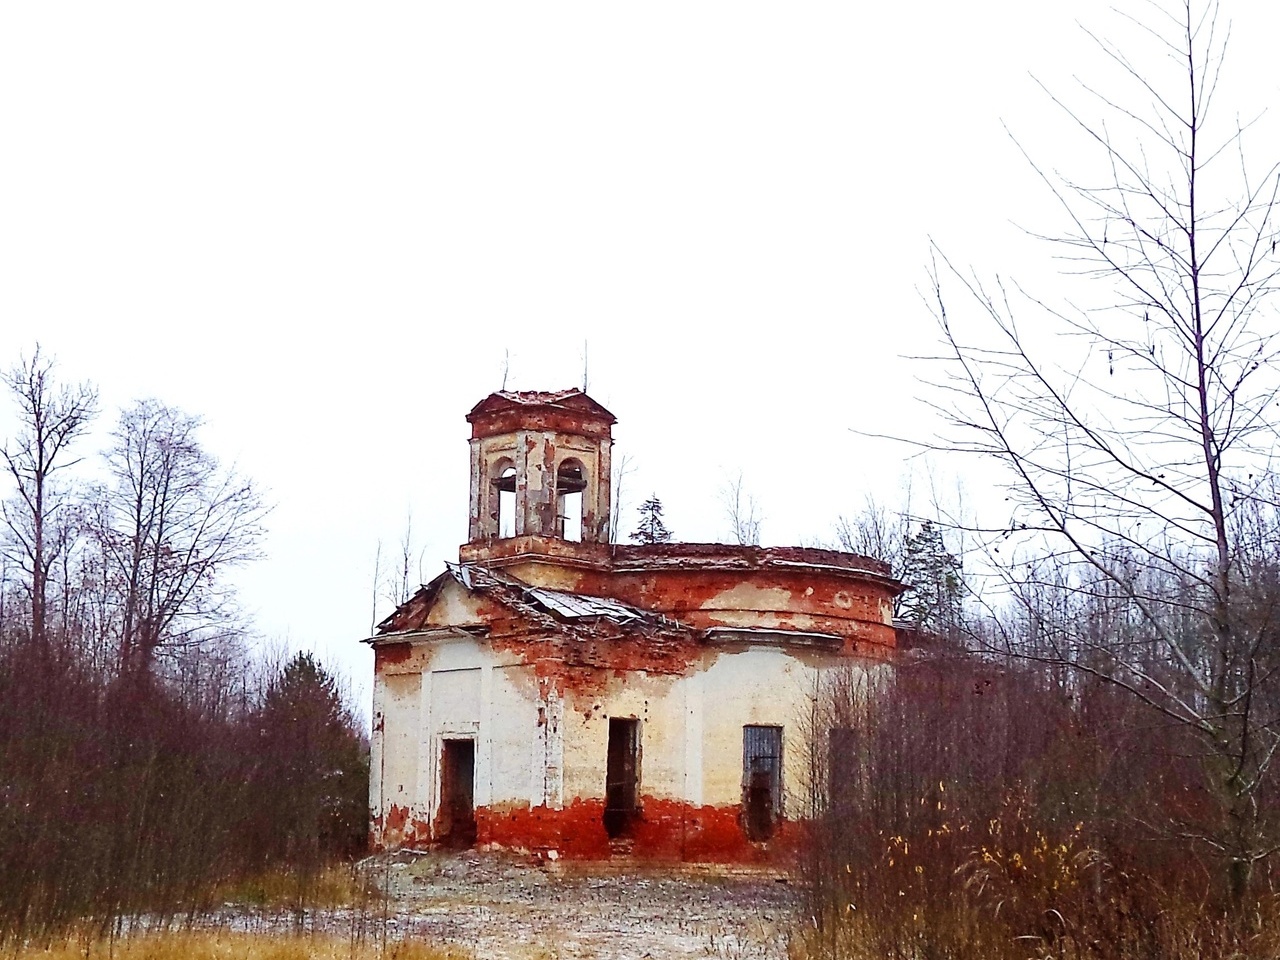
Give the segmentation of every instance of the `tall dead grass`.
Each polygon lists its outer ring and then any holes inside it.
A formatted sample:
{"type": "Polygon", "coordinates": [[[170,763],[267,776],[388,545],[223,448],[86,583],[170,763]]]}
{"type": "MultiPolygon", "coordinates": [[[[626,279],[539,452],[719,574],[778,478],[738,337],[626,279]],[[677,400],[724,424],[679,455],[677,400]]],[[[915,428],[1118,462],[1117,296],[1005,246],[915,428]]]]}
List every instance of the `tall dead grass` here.
{"type": "Polygon", "coordinates": [[[279,866],[229,881],[215,887],[209,899],[212,904],[227,903],[250,908],[282,911],[350,909],[366,911],[383,896],[370,872],[352,863],[341,862],[328,864],[313,872],[303,872],[279,866]]]}
{"type": "Polygon", "coordinates": [[[182,931],[153,933],[89,942],[74,938],[42,946],[21,948],[9,955],[15,960],[463,960],[471,955],[457,948],[435,946],[415,941],[358,942],[347,938],[315,934],[302,936],[214,931],[182,931]]]}
{"type": "Polygon", "coordinates": [[[818,901],[814,899],[799,941],[801,955],[813,958],[931,960],[1217,960],[1280,957],[1280,898],[1270,893],[1253,901],[1253,914],[1244,921],[1230,916],[1188,875],[1147,872],[1139,862],[1117,862],[1086,841],[1082,822],[1046,833],[1020,798],[1012,798],[998,816],[977,823],[957,814],[922,832],[891,833],[866,826],[864,835],[841,850],[846,862],[834,866],[818,901]]]}

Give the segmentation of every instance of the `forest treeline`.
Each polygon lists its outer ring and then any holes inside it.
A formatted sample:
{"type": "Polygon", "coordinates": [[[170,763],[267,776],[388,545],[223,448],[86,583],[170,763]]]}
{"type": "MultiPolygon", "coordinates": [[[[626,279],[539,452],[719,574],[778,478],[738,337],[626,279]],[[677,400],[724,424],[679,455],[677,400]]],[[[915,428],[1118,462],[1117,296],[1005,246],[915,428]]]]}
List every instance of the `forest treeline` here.
{"type": "Polygon", "coordinates": [[[60,382],[51,359],[37,352],[3,372],[3,385],[17,425],[1,451],[6,479],[0,526],[0,941],[23,940],[87,922],[105,930],[134,914],[173,918],[202,910],[219,885],[274,869],[290,870],[304,896],[307,879],[333,858],[358,854],[367,839],[367,743],[339,680],[308,654],[270,657],[254,651],[251,626],[237,608],[228,574],[259,554],[268,505],[253,483],[222,464],[199,444],[199,419],[154,400],[137,401],[119,413],[100,452],[102,431],[89,432],[105,420],[92,385],[60,382]]]}

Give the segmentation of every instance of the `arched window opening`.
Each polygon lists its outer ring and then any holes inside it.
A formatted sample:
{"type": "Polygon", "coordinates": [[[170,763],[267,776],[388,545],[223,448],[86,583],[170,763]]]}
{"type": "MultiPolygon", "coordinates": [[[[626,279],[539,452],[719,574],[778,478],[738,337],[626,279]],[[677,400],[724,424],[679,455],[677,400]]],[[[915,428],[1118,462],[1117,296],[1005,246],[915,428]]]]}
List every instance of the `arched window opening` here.
{"type": "Polygon", "coordinates": [[[582,464],[575,460],[566,460],[560,464],[557,473],[556,489],[557,495],[557,517],[558,535],[565,540],[580,542],[583,538],[583,493],[586,487],[586,476],[582,464]]]}
{"type": "Polygon", "coordinates": [[[497,494],[497,534],[499,538],[507,538],[515,536],[516,530],[515,518],[516,510],[516,470],[508,461],[505,466],[500,465],[497,478],[493,481],[497,494]]]}

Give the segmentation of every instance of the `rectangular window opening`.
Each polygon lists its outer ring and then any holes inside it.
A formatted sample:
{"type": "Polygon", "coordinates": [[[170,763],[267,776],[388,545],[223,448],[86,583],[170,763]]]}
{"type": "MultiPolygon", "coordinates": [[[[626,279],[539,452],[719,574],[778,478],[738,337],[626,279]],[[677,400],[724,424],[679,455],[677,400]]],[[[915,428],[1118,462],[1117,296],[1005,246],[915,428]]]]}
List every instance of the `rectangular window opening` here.
{"type": "Polygon", "coordinates": [[[742,816],[745,830],[750,840],[765,841],[772,837],[782,814],[782,726],[771,726],[748,725],[743,727],[743,785],[742,816]]]}

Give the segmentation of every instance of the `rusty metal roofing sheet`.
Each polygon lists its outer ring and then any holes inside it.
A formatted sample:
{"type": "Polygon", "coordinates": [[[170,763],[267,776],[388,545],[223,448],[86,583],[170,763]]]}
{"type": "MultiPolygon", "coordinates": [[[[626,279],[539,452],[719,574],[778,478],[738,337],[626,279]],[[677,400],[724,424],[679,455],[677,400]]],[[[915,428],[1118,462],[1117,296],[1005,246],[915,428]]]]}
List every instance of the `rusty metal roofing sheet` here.
{"type": "Polygon", "coordinates": [[[565,619],[605,618],[617,623],[662,619],[660,616],[647,614],[618,600],[534,587],[506,574],[473,564],[447,564],[449,572],[468,590],[498,590],[517,591],[519,597],[565,619]]]}
{"type": "Polygon", "coordinates": [[[643,616],[640,612],[620,602],[611,599],[574,594],[540,588],[528,588],[525,593],[528,597],[552,612],[569,619],[601,617],[619,623],[642,620],[643,616]]]}

